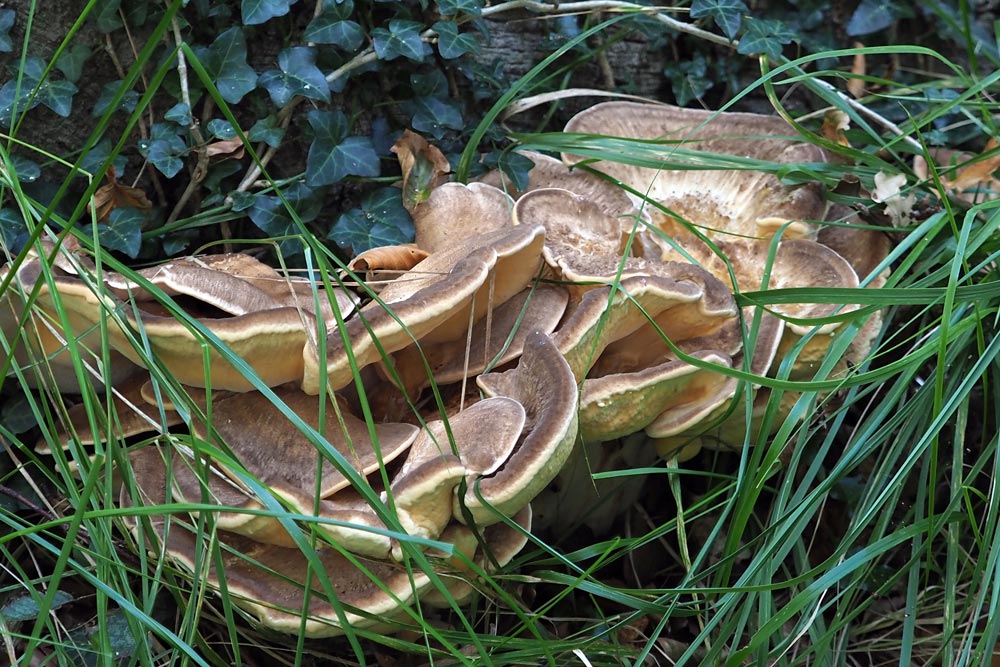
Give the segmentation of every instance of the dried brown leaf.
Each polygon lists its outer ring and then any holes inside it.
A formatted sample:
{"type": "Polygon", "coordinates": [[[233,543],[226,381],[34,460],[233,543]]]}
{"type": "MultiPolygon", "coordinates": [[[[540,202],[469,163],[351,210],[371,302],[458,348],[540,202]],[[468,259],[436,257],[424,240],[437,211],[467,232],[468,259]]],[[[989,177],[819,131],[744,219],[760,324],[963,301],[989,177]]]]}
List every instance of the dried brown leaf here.
{"type": "Polygon", "coordinates": [[[242,142],[237,136],[231,139],[215,141],[207,145],[206,150],[206,156],[210,158],[216,157],[220,157],[224,159],[241,159],[244,154],[244,146],[242,142]]]}
{"type": "Polygon", "coordinates": [[[946,180],[946,184],[949,188],[960,192],[981,184],[990,184],[994,181],[993,172],[1000,167],[1000,144],[995,138],[990,138],[982,154],[987,156],[972,162],[958,171],[954,179],[946,180]]]}
{"type": "Polygon", "coordinates": [[[407,129],[390,150],[396,154],[401,167],[403,182],[403,204],[411,214],[414,209],[427,199],[431,191],[447,180],[447,175],[451,170],[447,159],[439,149],[428,142],[421,136],[407,129]]]}
{"type": "Polygon", "coordinates": [[[90,204],[91,211],[95,211],[97,221],[103,221],[107,219],[113,209],[117,208],[130,207],[146,210],[151,208],[152,204],[143,190],[122,184],[118,182],[114,168],[112,167],[107,170],[106,177],[109,182],[97,189],[90,204]]]}
{"type": "Polygon", "coordinates": [[[843,111],[836,109],[832,109],[826,112],[821,129],[822,136],[834,143],[845,146],[851,146],[846,137],[845,132],[850,126],[850,120],[848,115],[843,111]]]}
{"type": "MultiPolygon", "coordinates": [[[[866,58],[864,52],[855,54],[851,70],[853,77],[848,80],[847,87],[849,93],[856,99],[863,97],[866,94],[864,77],[866,73],[866,58]]],[[[863,44],[855,41],[854,48],[863,48],[863,44]]]]}
{"type": "Polygon", "coordinates": [[[392,279],[411,269],[428,256],[427,252],[418,248],[415,244],[402,244],[391,246],[385,246],[370,249],[358,255],[348,264],[348,268],[355,272],[364,274],[365,281],[392,279]]]}

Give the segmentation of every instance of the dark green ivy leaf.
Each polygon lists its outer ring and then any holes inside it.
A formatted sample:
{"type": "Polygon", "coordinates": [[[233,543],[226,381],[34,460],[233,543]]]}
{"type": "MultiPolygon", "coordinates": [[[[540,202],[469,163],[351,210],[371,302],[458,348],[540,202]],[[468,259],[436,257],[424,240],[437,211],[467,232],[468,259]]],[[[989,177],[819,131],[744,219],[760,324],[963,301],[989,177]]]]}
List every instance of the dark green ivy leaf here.
{"type": "MultiPolygon", "coordinates": [[[[84,171],[92,175],[103,174],[104,172],[101,167],[110,154],[112,148],[112,144],[110,138],[105,137],[92,147],[87,153],[86,157],[81,161],[80,166],[84,171]]],[[[125,173],[127,162],[125,156],[119,154],[115,156],[112,165],[116,170],[116,174],[120,177],[125,173]]]]}
{"type": "Polygon", "coordinates": [[[401,56],[417,62],[422,62],[425,57],[430,54],[430,48],[422,39],[420,35],[422,24],[412,21],[397,19],[389,20],[388,28],[376,28],[371,33],[374,49],[378,58],[382,60],[393,60],[401,56]]]}
{"type": "Polygon", "coordinates": [[[707,76],[707,61],[703,54],[695,53],[692,59],[667,68],[664,72],[670,76],[676,103],[681,106],[686,106],[690,101],[701,98],[714,84],[712,78],[707,76]]]}
{"type": "Polygon", "coordinates": [[[34,182],[41,176],[41,169],[39,165],[23,156],[18,154],[12,154],[10,159],[17,174],[18,181],[22,183],[34,182]]]}
{"type": "MultiPolygon", "coordinates": [[[[91,114],[96,117],[104,115],[109,109],[114,99],[118,94],[124,82],[121,80],[117,80],[108,83],[104,85],[95,103],[91,114]]],[[[135,90],[130,89],[124,93],[114,111],[121,111],[127,113],[131,113],[137,105],[141,97],[135,90]]]]}
{"type": "MultiPolygon", "coordinates": [[[[42,613],[37,600],[29,594],[23,594],[6,603],[0,610],[0,618],[8,623],[34,620],[42,613]]],[[[74,600],[72,595],[62,590],[57,590],[54,595],[51,606],[45,612],[47,613],[74,600]]]]}
{"type": "Polygon", "coordinates": [[[0,90],[0,124],[6,125],[10,123],[14,106],[18,105],[18,112],[25,112],[24,106],[30,102],[30,109],[40,104],[49,107],[52,111],[63,117],[68,116],[71,110],[73,96],[79,89],[70,81],[51,78],[51,71],[45,79],[46,62],[40,58],[33,56],[25,59],[20,69],[14,69],[13,76],[0,90]],[[21,78],[19,86],[17,78],[18,73],[21,78]]]}
{"type": "Polygon", "coordinates": [[[164,119],[175,123],[183,127],[189,127],[193,121],[190,108],[186,103],[178,102],[164,113],[164,119]]]}
{"type": "Polygon", "coordinates": [[[454,16],[458,14],[464,14],[473,17],[481,16],[482,4],[481,0],[439,0],[438,5],[438,10],[441,15],[446,16],[454,16]]]}
{"type": "Polygon", "coordinates": [[[290,7],[297,0],[242,0],[241,5],[243,24],[248,25],[255,25],[264,23],[272,18],[286,15],[289,11],[290,7]]]}
{"type": "Polygon", "coordinates": [[[99,31],[103,33],[110,33],[122,26],[118,11],[121,4],[121,0],[106,0],[103,2],[95,3],[95,9],[90,13],[89,18],[95,21],[96,26],[99,31]]]}
{"type": "Polygon", "coordinates": [[[353,209],[341,215],[330,231],[328,238],[344,248],[351,247],[356,255],[370,248],[412,242],[414,235],[413,221],[403,205],[401,189],[393,187],[383,187],[365,196],[360,208],[353,209]]]}
{"type": "Polygon", "coordinates": [[[755,19],[748,16],[744,23],[744,32],[739,41],[738,52],[745,55],[754,55],[763,54],[774,60],[780,59],[783,45],[788,44],[796,39],[796,34],[789,29],[783,21],[772,19],[755,19]]]}
{"type": "Polygon", "coordinates": [[[281,127],[276,115],[272,114],[261,119],[255,122],[248,134],[249,140],[254,142],[261,141],[272,147],[277,147],[280,143],[285,133],[285,129],[281,127]]]}
{"type": "Polygon", "coordinates": [[[890,27],[900,19],[912,17],[913,13],[909,7],[901,6],[893,0],[862,0],[855,10],[846,28],[846,33],[850,36],[859,36],[881,31],[890,27]]]}
{"type": "Polygon", "coordinates": [[[207,122],[206,128],[213,137],[222,140],[234,139],[237,135],[236,131],[230,122],[224,119],[212,119],[207,122]]]}
{"type": "Polygon", "coordinates": [[[278,58],[280,71],[274,70],[267,71],[260,76],[259,83],[268,90],[272,100],[277,106],[284,106],[296,95],[329,102],[329,86],[322,71],[315,65],[315,53],[311,47],[291,47],[280,52],[278,58]]]}
{"type": "Polygon", "coordinates": [[[430,134],[436,139],[441,139],[447,129],[459,130],[465,127],[461,112],[454,103],[444,98],[432,96],[422,96],[406,102],[402,105],[405,111],[411,115],[411,122],[414,129],[421,133],[430,134]]]}
{"type": "Polygon", "coordinates": [[[84,66],[91,54],[90,48],[83,44],[77,43],[65,49],[64,49],[57,59],[55,65],[56,68],[63,73],[67,80],[75,83],[81,78],[84,66]]]}
{"type": "Polygon", "coordinates": [[[308,223],[315,219],[320,213],[322,201],[321,192],[314,190],[303,183],[297,182],[283,191],[286,204],[277,196],[258,194],[254,197],[253,205],[247,210],[247,214],[257,227],[266,233],[273,239],[277,239],[279,251],[287,255],[300,254],[303,249],[300,237],[301,229],[293,217],[289,209],[293,210],[302,223],[308,223]]]}
{"type": "Polygon", "coordinates": [[[177,132],[175,128],[166,123],[155,123],[152,127],[151,138],[139,143],[139,152],[155,167],[168,178],[171,178],[181,171],[188,149],[186,142],[177,132]]]}
{"type": "Polygon", "coordinates": [[[0,52],[9,52],[13,50],[13,44],[9,34],[10,29],[13,27],[17,13],[12,9],[0,9],[0,52]]]}
{"type": "Polygon", "coordinates": [[[19,211],[10,207],[0,208],[0,240],[8,251],[12,253],[17,253],[23,248],[29,237],[29,231],[19,211]]]}
{"type": "Polygon", "coordinates": [[[142,238],[141,229],[146,220],[146,216],[141,210],[131,207],[121,207],[111,209],[107,224],[97,224],[98,237],[102,246],[108,249],[119,251],[134,259],[139,253],[142,238]]]}
{"type": "Polygon", "coordinates": [[[308,153],[306,167],[306,184],[315,187],[336,183],[349,175],[373,177],[380,174],[380,166],[378,157],[368,137],[354,136],[346,137],[348,122],[343,113],[339,111],[328,111],[312,110],[307,114],[307,118],[314,132],[314,138],[308,153]]]}
{"type": "Polygon", "coordinates": [[[215,84],[222,98],[231,104],[239,103],[244,96],[256,88],[258,76],[254,69],[247,64],[247,51],[245,37],[241,27],[235,26],[221,33],[213,42],[208,51],[208,61],[205,65],[215,78],[215,84]]]}
{"type": "Polygon", "coordinates": [[[742,0],[692,0],[690,11],[690,16],[696,19],[704,17],[711,17],[716,25],[721,29],[728,39],[732,40],[736,35],[742,22],[743,15],[749,10],[742,0]]]}
{"type": "Polygon", "coordinates": [[[468,53],[476,53],[479,49],[479,41],[470,33],[461,33],[456,23],[449,21],[438,21],[431,27],[438,35],[438,49],[442,57],[446,59],[452,59],[468,53]]]}
{"type": "Polygon", "coordinates": [[[349,51],[354,51],[360,47],[364,39],[364,31],[356,21],[350,20],[353,10],[353,0],[345,0],[339,3],[333,2],[325,2],[323,11],[310,22],[304,31],[303,40],[320,44],[330,44],[349,51]]]}

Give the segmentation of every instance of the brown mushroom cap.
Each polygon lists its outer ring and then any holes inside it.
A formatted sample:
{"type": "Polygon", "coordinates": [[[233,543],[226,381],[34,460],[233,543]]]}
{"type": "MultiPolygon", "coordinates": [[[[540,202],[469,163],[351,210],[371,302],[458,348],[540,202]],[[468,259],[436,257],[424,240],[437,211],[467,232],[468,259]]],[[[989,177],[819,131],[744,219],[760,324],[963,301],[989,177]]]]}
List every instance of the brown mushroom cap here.
{"type": "Polygon", "coordinates": [[[418,277],[405,276],[388,285],[380,294],[380,300],[363,308],[354,319],[346,323],[344,332],[332,331],[326,342],[327,365],[324,374],[319,369],[319,350],[310,345],[305,347],[305,373],[302,387],[308,393],[318,393],[319,383],[324,375],[335,390],[344,387],[354,379],[354,370],[381,360],[383,356],[405,348],[417,340],[435,343],[453,341],[463,337],[469,326],[482,319],[486,312],[507,300],[525,288],[538,271],[544,231],[541,227],[516,227],[508,231],[486,234],[448,251],[433,254],[415,267],[411,273],[418,277]],[[349,356],[344,342],[352,351],[349,356]]]}
{"type": "MultiPolygon", "coordinates": [[[[705,369],[680,361],[670,361],[639,371],[609,375],[584,381],[580,407],[580,434],[585,442],[610,440],[650,428],[674,428],[684,430],[693,425],[719,405],[731,398],[735,389],[735,382],[728,377],[711,369],[705,369]]],[[[731,361],[729,357],[713,352],[698,352],[692,355],[703,362],[729,368],[731,361]]]]}
{"type": "MultiPolygon", "coordinates": [[[[397,614],[428,586],[430,581],[426,574],[383,560],[358,559],[368,573],[359,569],[348,559],[332,549],[319,549],[314,554],[333,588],[334,600],[330,600],[299,548],[288,548],[257,542],[242,536],[221,531],[211,536],[196,536],[184,521],[165,514],[152,514],[149,521],[171,558],[186,568],[199,574],[210,587],[218,589],[224,579],[227,593],[237,605],[254,615],[262,625],[281,632],[317,637],[342,635],[344,622],[358,628],[377,626],[397,614]],[[204,539],[217,539],[221,544],[219,565],[213,560],[206,568],[204,539]],[[311,590],[307,599],[305,593],[307,582],[311,590]]],[[[168,486],[164,457],[169,451],[147,446],[129,454],[139,497],[133,497],[123,488],[121,503],[123,507],[156,506],[166,503],[168,486]]],[[[139,521],[127,518],[134,533],[140,530],[139,521]]]]}
{"type": "Polygon", "coordinates": [[[567,291],[556,285],[538,284],[532,288],[526,289],[498,306],[475,324],[466,338],[442,343],[423,343],[405,348],[394,355],[393,365],[403,385],[414,395],[428,383],[431,376],[438,385],[456,382],[480,374],[490,366],[500,366],[517,358],[521,353],[525,339],[531,331],[552,332],[562,318],[569,296],[567,291]]]}
{"type": "MultiPolygon", "coordinates": [[[[325,498],[350,485],[349,479],[318,451],[311,441],[296,428],[269,398],[256,392],[225,397],[214,401],[211,410],[211,433],[200,421],[193,424],[195,435],[209,441],[215,433],[247,470],[263,484],[295,503],[296,499],[310,507],[314,496],[325,498]]],[[[338,406],[327,404],[321,424],[319,399],[292,388],[277,388],[274,393],[300,418],[323,435],[329,443],[358,474],[365,475],[374,472],[406,451],[417,437],[418,429],[410,424],[374,424],[374,442],[367,424],[338,406]]]]}
{"type": "MultiPolygon", "coordinates": [[[[622,280],[612,295],[608,288],[592,290],[585,294],[578,307],[564,323],[554,337],[557,346],[568,361],[577,379],[582,380],[596,365],[602,374],[631,371],[662,362],[671,349],[662,341],[664,336],[682,348],[687,340],[707,340],[724,326],[735,322],[735,305],[730,294],[723,290],[724,302],[706,298],[702,287],[689,280],[678,280],[654,275],[646,277],[630,277],[622,280]],[[660,331],[650,325],[650,320],[656,323],[660,331]]],[[[681,276],[686,276],[689,267],[677,264],[681,276]]]]}
{"type": "Polygon", "coordinates": [[[482,183],[446,183],[431,191],[429,198],[418,205],[413,212],[416,244],[420,249],[432,254],[450,250],[468,240],[485,234],[507,230],[512,226],[510,211],[512,206],[512,199],[498,188],[482,183]]]}
{"type": "MultiPolygon", "coordinates": [[[[732,235],[769,238],[780,228],[785,238],[809,235],[813,230],[807,221],[823,219],[826,208],[820,183],[785,186],[774,175],[746,170],[654,169],[604,161],[590,165],[621,181],[701,227],[709,237],[719,239],[732,235]]],[[[723,113],[626,102],[609,102],[596,105],[581,112],[568,122],[565,131],[677,144],[679,149],[745,157],[780,163],[827,161],[825,151],[794,137],[794,131],[781,118],[745,113],[723,113]]],[[[567,164],[578,164],[584,157],[564,153],[563,158],[567,164]]],[[[664,231],[673,236],[681,235],[675,225],[665,222],[664,231]]],[[[665,161],[679,158],[677,149],[670,152],[664,151],[665,161]]],[[[698,161],[688,158],[696,168],[698,161]]]]}
{"type": "Polygon", "coordinates": [[[468,511],[478,525],[484,526],[500,521],[500,515],[512,516],[524,507],[558,472],[572,451],[577,435],[577,385],[570,366],[549,337],[543,334],[532,334],[526,341],[518,368],[502,373],[492,373],[480,376],[476,381],[487,396],[504,396],[514,399],[524,407],[527,415],[526,426],[515,450],[497,471],[470,484],[463,498],[456,497],[455,517],[464,522],[464,510],[468,511]]]}
{"type": "MultiPolygon", "coordinates": [[[[33,249],[18,267],[6,266],[0,270],[0,282],[14,272],[12,283],[0,298],[0,333],[12,348],[13,362],[23,371],[26,384],[33,387],[51,383],[63,393],[81,393],[81,388],[69,349],[71,345],[77,350],[96,390],[122,381],[136,370],[135,366],[112,348],[106,358],[102,352],[101,330],[92,317],[80,317],[77,310],[100,313],[99,301],[79,274],[64,248],[52,255],[41,258],[33,249]],[[26,296],[38,287],[38,295],[27,318],[22,318],[26,296]],[[56,298],[51,293],[51,285],[60,293],[56,298]],[[64,313],[67,325],[59,314],[60,310],[64,313]],[[43,261],[47,268],[43,273],[43,261]]],[[[7,353],[0,349],[0,365],[8,362],[7,353]]],[[[42,250],[53,251],[52,243],[44,242],[42,250]]]]}
{"type": "Polygon", "coordinates": [[[627,194],[623,189],[593,173],[568,167],[561,161],[540,153],[525,151],[519,153],[535,163],[529,174],[528,188],[523,192],[516,190],[505,174],[500,169],[483,175],[479,180],[502,190],[515,199],[519,199],[523,195],[534,190],[554,188],[569,191],[594,203],[606,214],[612,217],[621,219],[631,229],[636,210],[627,194]]]}
{"type": "MultiPolygon", "coordinates": [[[[69,408],[66,413],[68,422],[57,430],[56,435],[61,446],[65,447],[72,436],[81,444],[90,445],[115,438],[122,439],[146,433],[164,433],[167,428],[183,423],[183,418],[168,404],[164,404],[162,413],[158,406],[146,400],[144,390],[148,382],[148,374],[141,370],[118,383],[112,389],[112,403],[106,412],[110,419],[106,424],[98,423],[98,427],[107,426],[111,432],[94,433],[86,403],[79,403],[69,408]]],[[[51,454],[50,442],[42,438],[36,445],[36,451],[41,454],[51,454]]]]}

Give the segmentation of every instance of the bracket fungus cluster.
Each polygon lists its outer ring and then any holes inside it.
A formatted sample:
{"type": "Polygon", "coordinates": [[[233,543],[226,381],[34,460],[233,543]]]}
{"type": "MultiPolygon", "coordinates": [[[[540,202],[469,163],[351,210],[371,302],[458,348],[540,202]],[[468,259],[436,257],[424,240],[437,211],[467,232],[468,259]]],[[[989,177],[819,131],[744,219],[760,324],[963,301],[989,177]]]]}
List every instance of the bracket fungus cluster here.
{"type": "MultiPolygon", "coordinates": [[[[823,151],[795,139],[782,120],[747,114],[710,114],[665,107],[616,102],[597,105],[573,118],[566,130],[635,140],[667,151],[661,168],[600,161],[574,168],[585,157],[528,155],[534,163],[526,193],[514,191],[499,172],[472,184],[442,183],[412,209],[417,243],[360,255],[351,266],[379,283],[358,294],[288,277],[244,254],[186,258],[124,276],[98,271],[80,255],[34,256],[12,273],[23,293],[36,295],[29,317],[7,301],[7,337],[23,323],[29,349],[58,369],[56,384],[77,379],[61,350],[71,339],[97,355],[105,343],[123,372],[108,376],[118,416],[114,433],[94,434],[85,410],[72,408],[62,438],[87,442],[152,433],[156,436],[129,451],[134,480],[121,489],[123,506],[185,506],[186,511],[154,516],[150,526],[171,556],[188,569],[207,568],[206,579],[268,627],[315,636],[338,634],[347,624],[378,628],[418,604],[465,600],[474,588],[472,565],[497,568],[521,550],[531,525],[531,503],[571,460],[578,441],[593,443],[644,433],[666,451],[713,430],[705,440],[735,446],[744,440],[735,418],[721,422],[737,394],[736,368],[764,377],[782,368],[794,378],[808,377],[823,359],[833,334],[854,306],[795,304],[764,312],[737,308],[736,293],[778,287],[854,287],[882,261],[861,251],[849,226],[820,231],[828,209],[818,184],[787,185],[751,164],[823,161],[823,151]],[[726,155],[733,168],[690,170],[679,164],[710,152],[726,155]],[[411,556],[424,547],[438,574],[414,568],[411,556]],[[204,564],[205,541],[223,544],[221,563],[204,564]]],[[[874,317],[848,352],[862,359],[878,325],[874,317]]],[[[145,526],[129,520],[138,538],[145,526]]]]}

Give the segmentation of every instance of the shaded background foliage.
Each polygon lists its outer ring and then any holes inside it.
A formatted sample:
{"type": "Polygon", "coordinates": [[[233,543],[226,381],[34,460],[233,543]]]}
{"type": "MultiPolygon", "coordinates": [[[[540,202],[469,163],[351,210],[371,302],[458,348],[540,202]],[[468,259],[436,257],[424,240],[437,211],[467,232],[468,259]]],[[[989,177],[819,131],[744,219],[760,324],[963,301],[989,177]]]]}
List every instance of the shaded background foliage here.
{"type": "MultiPolygon", "coordinates": [[[[586,13],[547,19],[530,3],[508,3],[485,10],[482,0],[408,1],[191,0],[182,7],[153,0],[112,0],[87,4],[56,0],[43,3],[20,3],[0,9],[0,122],[23,144],[11,144],[20,183],[44,211],[51,205],[70,225],[89,222],[68,219],[88,184],[82,175],[59,194],[68,169],[54,158],[61,157],[97,178],[110,155],[119,182],[140,187],[150,198],[149,208],[118,202],[99,221],[99,242],[136,260],[179,254],[207,241],[222,237],[283,237],[281,252],[295,254],[299,221],[346,252],[408,239],[412,228],[395,189],[386,189],[399,175],[390,147],[405,127],[424,134],[448,155],[453,165],[487,110],[518,76],[609,14],[586,13]],[[176,6],[175,32],[155,36],[152,58],[131,86],[123,83],[158,22],[176,6]],[[267,162],[265,182],[239,143],[243,136],[267,162]],[[298,221],[269,186],[287,183],[298,221]],[[186,74],[176,64],[179,43],[192,47],[186,74]]],[[[821,0],[745,4],[742,0],[692,0],[687,15],[697,26],[726,39],[739,38],[738,55],[791,56],[848,46],[862,38],[867,44],[890,43],[900,33],[964,48],[962,28],[972,24],[972,35],[983,32],[990,17],[985,8],[965,13],[943,3],[821,0]]],[[[759,75],[755,58],[734,57],[732,49],[671,30],[651,17],[637,14],[574,46],[525,93],[586,86],[717,108],[759,75]]],[[[502,129],[490,125],[473,171],[500,166],[520,180],[530,163],[506,152],[502,129]]],[[[557,128],[582,102],[560,102],[509,121],[517,129],[557,128]]],[[[8,246],[16,248],[25,238],[24,216],[5,206],[0,226],[8,246]]],[[[921,111],[920,104],[886,103],[880,111],[897,120],[921,111]]],[[[898,63],[884,62],[875,75],[906,78],[898,63]]],[[[995,60],[996,43],[984,39],[975,49],[995,60]]],[[[740,104],[753,110],[767,103],[750,97],[740,104]]],[[[928,103],[949,91],[924,90],[928,103]]]]}

